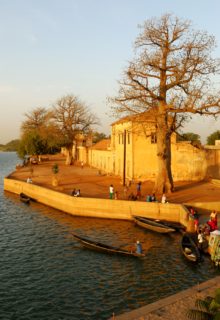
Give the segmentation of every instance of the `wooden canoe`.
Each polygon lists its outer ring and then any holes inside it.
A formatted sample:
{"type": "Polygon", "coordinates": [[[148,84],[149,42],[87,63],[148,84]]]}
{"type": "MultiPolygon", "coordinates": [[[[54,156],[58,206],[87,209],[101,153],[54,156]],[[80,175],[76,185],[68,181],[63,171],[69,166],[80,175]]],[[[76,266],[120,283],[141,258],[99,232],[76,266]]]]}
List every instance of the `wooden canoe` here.
{"type": "Polygon", "coordinates": [[[182,237],[181,244],[181,250],[186,259],[193,262],[199,262],[201,259],[201,255],[197,245],[195,237],[192,235],[188,233],[184,233],[182,237]]]}
{"type": "Polygon", "coordinates": [[[23,193],[19,193],[21,194],[18,196],[20,196],[20,200],[25,203],[29,204],[31,199],[30,197],[23,193]]]}
{"type": "Polygon", "coordinates": [[[73,232],[72,236],[84,246],[84,247],[101,252],[113,254],[119,254],[128,256],[141,257],[145,257],[145,254],[139,254],[134,251],[131,251],[108,245],[86,238],[80,236],[74,233],[73,232]]]}
{"type": "Polygon", "coordinates": [[[169,226],[163,224],[154,220],[149,219],[144,217],[136,216],[134,216],[134,221],[137,225],[149,230],[154,231],[160,233],[168,233],[176,231],[175,229],[169,226]]]}

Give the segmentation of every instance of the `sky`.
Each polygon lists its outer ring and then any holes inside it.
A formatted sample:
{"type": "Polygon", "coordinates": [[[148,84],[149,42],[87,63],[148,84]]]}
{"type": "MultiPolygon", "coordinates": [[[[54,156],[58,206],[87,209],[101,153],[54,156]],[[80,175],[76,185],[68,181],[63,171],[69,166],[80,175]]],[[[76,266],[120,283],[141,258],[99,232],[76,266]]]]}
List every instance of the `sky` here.
{"type": "MultiPolygon", "coordinates": [[[[214,53],[215,57],[220,57],[220,0],[153,0],[60,0],[0,0],[0,145],[19,138],[21,122],[25,119],[25,114],[38,107],[50,108],[59,98],[67,94],[74,94],[87,104],[90,108],[100,119],[100,126],[96,129],[107,134],[110,132],[110,125],[115,119],[111,117],[110,107],[107,102],[107,98],[116,95],[119,87],[118,82],[122,77],[123,71],[134,56],[134,42],[141,30],[137,27],[149,18],[161,16],[166,13],[172,13],[178,17],[191,20],[194,28],[206,31],[216,37],[217,47],[214,53]]],[[[194,117],[184,128],[183,132],[193,132],[200,135],[204,144],[207,136],[213,132],[220,129],[220,118],[217,120],[199,117],[194,117]]]]}

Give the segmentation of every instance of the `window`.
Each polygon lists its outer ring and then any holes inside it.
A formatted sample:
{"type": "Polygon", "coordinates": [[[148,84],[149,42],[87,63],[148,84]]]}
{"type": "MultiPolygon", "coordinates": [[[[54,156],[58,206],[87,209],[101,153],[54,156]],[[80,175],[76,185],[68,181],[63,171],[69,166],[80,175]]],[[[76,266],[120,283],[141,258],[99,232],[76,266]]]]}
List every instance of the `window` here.
{"type": "Polygon", "coordinates": [[[118,138],[118,142],[120,145],[120,133],[118,136],[119,140],[118,138]]]}
{"type": "Polygon", "coordinates": [[[155,132],[154,132],[152,133],[151,134],[151,144],[156,144],[157,142],[157,137],[155,132]]]}
{"type": "Polygon", "coordinates": [[[122,144],[124,144],[124,134],[122,134],[122,144]]]}

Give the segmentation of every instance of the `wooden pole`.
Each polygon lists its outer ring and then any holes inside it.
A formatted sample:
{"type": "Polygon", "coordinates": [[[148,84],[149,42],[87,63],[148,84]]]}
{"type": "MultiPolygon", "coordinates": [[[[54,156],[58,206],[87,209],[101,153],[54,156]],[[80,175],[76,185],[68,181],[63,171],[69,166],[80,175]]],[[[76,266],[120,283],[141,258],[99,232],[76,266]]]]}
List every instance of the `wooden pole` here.
{"type": "Polygon", "coordinates": [[[123,171],[123,186],[127,185],[126,184],[126,130],[124,130],[124,156],[123,171]]]}

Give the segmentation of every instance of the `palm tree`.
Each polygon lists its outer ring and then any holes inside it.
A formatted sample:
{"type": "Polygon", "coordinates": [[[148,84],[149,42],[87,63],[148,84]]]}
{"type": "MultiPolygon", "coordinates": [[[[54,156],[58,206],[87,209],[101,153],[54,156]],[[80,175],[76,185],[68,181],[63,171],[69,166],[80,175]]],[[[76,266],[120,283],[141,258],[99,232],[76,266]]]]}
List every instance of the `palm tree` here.
{"type": "Polygon", "coordinates": [[[204,300],[200,299],[196,299],[195,305],[196,309],[190,309],[187,313],[187,317],[191,320],[220,320],[220,289],[216,289],[214,298],[210,296],[205,297],[204,300]]]}

